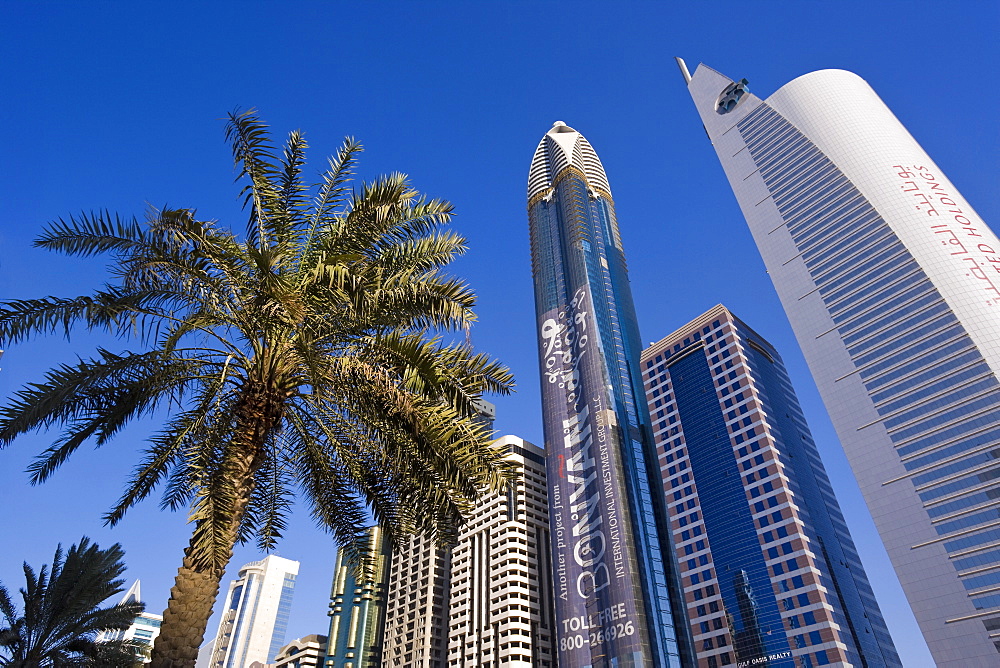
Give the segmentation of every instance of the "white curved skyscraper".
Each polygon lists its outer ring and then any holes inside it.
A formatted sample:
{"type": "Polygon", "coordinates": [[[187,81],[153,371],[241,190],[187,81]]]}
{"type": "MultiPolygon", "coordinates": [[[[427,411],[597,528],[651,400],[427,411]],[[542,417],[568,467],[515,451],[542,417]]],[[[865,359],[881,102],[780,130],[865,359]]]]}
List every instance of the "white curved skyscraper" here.
{"type": "Polygon", "coordinates": [[[248,563],[241,567],[238,578],[230,583],[208,668],[246,668],[255,662],[266,664],[273,661],[284,641],[299,562],[271,555],[262,560],[248,563]]]}
{"type": "Polygon", "coordinates": [[[735,81],[701,64],[687,85],[756,241],[913,610],[938,665],[961,666],[997,665],[1000,660],[1000,327],[1000,241],[863,80],[845,71],[827,70],[800,76],[763,101],[749,93],[746,80],[735,81]]]}

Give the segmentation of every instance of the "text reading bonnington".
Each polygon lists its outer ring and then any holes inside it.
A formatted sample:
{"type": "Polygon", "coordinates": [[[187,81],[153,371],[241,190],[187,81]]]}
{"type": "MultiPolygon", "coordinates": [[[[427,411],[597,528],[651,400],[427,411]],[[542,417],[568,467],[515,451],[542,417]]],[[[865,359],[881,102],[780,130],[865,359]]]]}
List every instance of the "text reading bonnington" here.
{"type": "Polygon", "coordinates": [[[622,534],[624,519],[620,496],[617,422],[605,399],[607,383],[598,345],[590,345],[594,327],[590,297],[585,287],[577,289],[567,309],[548,312],[540,327],[545,400],[548,407],[546,433],[561,437],[550,441],[554,451],[549,461],[552,496],[553,555],[559,624],[558,645],[561,665],[580,666],[592,665],[592,656],[613,657],[640,651],[637,606],[628,565],[627,541],[622,534]]]}

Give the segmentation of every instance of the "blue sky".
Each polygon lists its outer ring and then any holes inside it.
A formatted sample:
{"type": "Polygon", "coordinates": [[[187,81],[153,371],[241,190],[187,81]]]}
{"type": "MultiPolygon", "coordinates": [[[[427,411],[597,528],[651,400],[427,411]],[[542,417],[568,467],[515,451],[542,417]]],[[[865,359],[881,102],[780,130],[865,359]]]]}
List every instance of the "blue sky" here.
{"type": "MultiPolygon", "coordinates": [[[[280,138],[292,128],[305,130],[317,172],[347,134],[365,143],[362,177],[403,170],[422,191],[451,200],[456,206],[455,228],[469,238],[470,252],[454,267],[481,296],[473,342],[513,367],[520,391],[498,401],[498,430],[542,443],[525,204],[526,171],[536,143],[556,119],[565,121],[588,137],[603,161],[613,190],[644,342],[655,341],[721,301],[776,346],[785,359],[897,644],[907,666],[932,665],[744,222],[674,63],[675,54],[748,82],[763,98],[796,76],[825,67],[853,70],[867,80],[994,230],[1000,209],[996,85],[1000,5],[995,2],[721,2],[527,3],[368,2],[364,3],[6,2],[0,5],[0,140],[5,176],[0,182],[0,298],[78,294],[102,283],[103,263],[58,257],[29,246],[46,221],[98,207],[141,216],[147,204],[197,208],[200,215],[243,226],[221,117],[233,108],[256,106],[280,138]]],[[[102,544],[120,541],[151,610],[162,610],[188,534],[184,515],[160,512],[154,499],[137,508],[115,529],[104,528],[99,518],[115,499],[149,425],[138,425],[101,451],[82,449],[48,484],[30,488],[23,468],[48,442],[43,435],[25,437],[0,454],[0,506],[5,509],[0,542],[0,581],[18,587],[22,558],[36,565],[51,559],[56,542],[72,543],[85,533],[102,544]]],[[[326,604],[335,547],[301,512],[278,553],[303,562],[287,639],[326,630],[326,604]]],[[[0,396],[6,396],[56,363],[90,353],[95,339],[54,337],[7,350],[0,366],[0,396]]],[[[260,556],[242,547],[231,569],[260,556]]]]}

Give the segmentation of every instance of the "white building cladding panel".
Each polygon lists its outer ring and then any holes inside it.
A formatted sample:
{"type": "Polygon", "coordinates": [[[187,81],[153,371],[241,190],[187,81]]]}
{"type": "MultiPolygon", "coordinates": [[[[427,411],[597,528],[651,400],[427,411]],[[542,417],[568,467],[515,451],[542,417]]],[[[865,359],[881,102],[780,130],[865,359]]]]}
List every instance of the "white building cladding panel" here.
{"type": "Polygon", "coordinates": [[[1000,243],[862,80],[846,72],[824,71],[796,79],[764,103],[712,69],[700,66],[688,86],[749,224],[914,611],[938,664],[963,665],[996,661],[998,651],[988,633],[1000,630],[1000,602],[989,593],[1000,581],[999,521],[1000,473],[1000,389],[997,382],[1000,303],[994,290],[1000,283],[1000,243]],[[718,104],[725,90],[736,104],[723,113],[718,104]]]}
{"type": "Polygon", "coordinates": [[[766,102],[813,142],[875,207],[927,274],[969,334],[994,373],[1000,373],[1000,241],[864,80],[852,73],[839,70],[825,70],[801,76],[774,93],[766,102]]]}

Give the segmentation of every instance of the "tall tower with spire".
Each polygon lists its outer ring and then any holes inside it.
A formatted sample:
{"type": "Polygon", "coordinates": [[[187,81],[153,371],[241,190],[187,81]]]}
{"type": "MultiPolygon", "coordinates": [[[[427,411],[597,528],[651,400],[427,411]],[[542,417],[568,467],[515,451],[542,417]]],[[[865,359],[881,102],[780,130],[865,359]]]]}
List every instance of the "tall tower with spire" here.
{"type": "Polygon", "coordinates": [[[691,662],[687,626],[669,543],[662,496],[650,482],[649,465],[656,461],[639,367],[641,347],[631,292],[608,179],[596,152],[580,133],[559,120],[543,137],[534,154],[528,177],[528,208],[535,295],[548,480],[557,626],[556,644],[560,665],[579,667],[681,666],[691,662]]]}
{"type": "Polygon", "coordinates": [[[938,666],[1000,666],[1000,240],[862,78],[842,70],[823,70],[798,77],[764,99],[750,93],[746,79],[736,81],[702,64],[692,76],[679,61],[687,86],[745,217],[844,448],[902,586],[938,666]]]}

